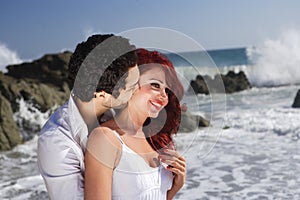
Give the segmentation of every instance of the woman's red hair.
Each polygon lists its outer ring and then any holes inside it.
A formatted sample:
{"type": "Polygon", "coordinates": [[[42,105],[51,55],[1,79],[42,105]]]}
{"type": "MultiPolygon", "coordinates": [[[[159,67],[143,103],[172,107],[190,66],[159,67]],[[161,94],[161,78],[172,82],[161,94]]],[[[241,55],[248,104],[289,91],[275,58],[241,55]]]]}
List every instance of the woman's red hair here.
{"type": "Polygon", "coordinates": [[[165,55],[156,51],[149,51],[145,49],[137,49],[138,63],[141,74],[149,69],[151,69],[151,65],[157,65],[161,67],[165,73],[166,81],[169,88],[167,92],[168,96],[168,103],[165,107],[165,112],[160,112],[157,118],[148,118],[144,124],[143,130],[145,133],[148,142],[152,148],[158,151],[159,150],[173,144],[172,135],[177,133],[180,123],[181,112],[180,105],[180,100],[182,99],[184,92],[183,86],[182,85],[176,74],[176,72],[172,63],[165,55]],[[143,65],[147,67],[143,67],[143,65]]]}

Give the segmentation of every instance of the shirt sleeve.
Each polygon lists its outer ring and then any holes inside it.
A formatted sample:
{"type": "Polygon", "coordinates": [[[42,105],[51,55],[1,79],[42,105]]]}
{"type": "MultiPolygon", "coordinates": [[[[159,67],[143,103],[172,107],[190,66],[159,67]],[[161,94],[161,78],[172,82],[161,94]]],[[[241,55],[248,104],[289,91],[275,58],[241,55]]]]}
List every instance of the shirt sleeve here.
{"type": "Polygon", "coordinates": [[[62,134],[56,134],[52,132],[51,134],[45,133],[39,136],[38,143],[38,164],[40,172],[45,182],[50,199],[54,200],[69,199],[84,199],[84,176],[83,172],[84,168],[83,163],[83,154],[73,141],[68,138],[62,134]]]}

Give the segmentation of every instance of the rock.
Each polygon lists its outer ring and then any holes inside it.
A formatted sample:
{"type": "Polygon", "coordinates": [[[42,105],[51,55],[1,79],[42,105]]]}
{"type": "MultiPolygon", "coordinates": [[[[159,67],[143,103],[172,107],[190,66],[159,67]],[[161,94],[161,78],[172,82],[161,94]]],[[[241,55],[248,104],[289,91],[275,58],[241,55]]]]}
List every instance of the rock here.
{"type": "MultiPolygon", "coordinates": [[[[201,75],[197,75],[196,78],[196,80],[192,80],[190,83],[190,88],[188,89],[188,93],[193,94],[193,93],[197,94],[200,93],[209,94],[209,91],[205,80],[208,80],[204,78],[206,77],[203,77],[201,75]]],[[[210,78],[211,77],[207,77],[206,78],[210,78]]]]}
{"type": "Polygon", "coordinates": [[[25,139],[31,139],[29,138],[22,138],[20,131],[20,127],[28,129],[36,132],[38,127],[29,126],[27,119],[19,120],[19,124],[13,120],[13,113],[19,111],[18,99],[22,98],[27,102],[31,103],[34,107],[38,108],[42,113],[56,106],[61,105],[68,99],[72,82],[71,84],[68,78],[68,63],[72,53],[70,52],[64,52],[62,53],[45,55],[41,58],[32,62],[25,63],[18,65],[11,65],[7,67],[8,71],[5,75],[0,71],[0,86],[1,108],[2,112],[0,116],[0,150],[8,150],[20,143],[25,139]],[[25,123],[20,123],[20,121],[25,123]]]}
{"type": "Polygon", "coordinates": [[[196,115],[198,123],[198,127],[206,127],[210,126],[210,122],[201,116],[200,115],[196,115]]]}
{"type": "Polygon", "coordinates": [[[300,108],[300,89],[299,89],[295,97],[294,101],[292,105],[293,108],[300,108]]]}
{"type": "Polygon", "coordinates": [[[6,98],[1,95],[0,96],[0,151],[7,150],[9,150],[15,146],[23,141],[20,133],[19,132],[18,128],[13,118],[13,114],[10,103],[6,98]]]}
{"type": "Polygon", "coordinates": [[[251,87],[251,85],[248,80],[244,72],[241,71],[238,73],[237,74],[232,71],[230,71],[226,74],[228,75],[222,76],[223,83],[224,81],[225,91],[227,93],[231,93],[238,92],[244,90],[250,89],[251,87]]]}
{"type": "Polygon", "coordinates": [[[39,83],[38,81],[29,79],[17,79],[7,76],[0,74],[0,88],[3,96],[10,102],[13,112],[18,112],[19,108],[18,102],[15,100],[22,98],[26,101],[30,102],[41,111],[44,112],[56,105],[60,105],[64,103],[69,96],[70,90],[66,85],[69,85],[64,81],[60,82],[61,86],[57,87],[51,84],[39,83]]]}
{"type": "Polygon", "coordinates": [[[251,88],[251,85],[246,76],[242,71],[238,73],[232,72],[234,71],[230,71],[225,75],[216,75],[213,79],[208,76],[205,76],[197,75],[196,80],[192,80],[190,83],[190,87],[188,89],[187,93],[189,94],[193,94],[193,93],[197,94],[201,93],[202,94],[209,94],[210,92],[214,92],[219,93],[224,92],[225,88],[225,93],[230,93],[237,92],[251,88]],[[217,82],[222,80],[223,81],[224,87],[224,88],[217,88],[222,84],[217,82]]]}
{"type": "Polygon", "coordinates": [[[195,130],[199,127],[208,127],[210,124],[210,122],[199,115],[195,115],[190,112],[188,110],[186,111],[181,113],[181,121],[179,129],[179,132],[191,132],[195,130]]]}
{"type": "Polygon", "coordinates": [[[45,83],[49,85],[50,84],[62,89],[61,83],[64,81],[68,82],[70,85],[68,78],[68,63],[72,53],[67,51],[66,52],[55,54],[48,54],[39,59],[29,63],[24,63],[17,65],[13,65],[7,66],[8,73],[4,74],[17,79],[28,79],[35,80],[40,83],[45,83]]]}

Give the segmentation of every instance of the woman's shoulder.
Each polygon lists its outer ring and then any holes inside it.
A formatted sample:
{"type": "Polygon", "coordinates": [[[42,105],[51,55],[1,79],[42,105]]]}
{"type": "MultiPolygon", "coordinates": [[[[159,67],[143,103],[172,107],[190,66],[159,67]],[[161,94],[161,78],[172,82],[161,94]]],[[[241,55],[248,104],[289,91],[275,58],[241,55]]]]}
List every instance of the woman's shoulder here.
{"type": "Polygon", "coordinates": [[[99,126],[94,129],[93,130],[91,133],[92,134],[106,134],[104,135],[115,134],[112,132],[114,132],[111,128],[106,126],[101,126],[101,125],[99,126]]]}
{"type": "Polygon", "coordinates": [[[86,147],[86,152],[87,152],[103,164],[113,169],[115,168],[116,159],[117,160],[119,160],[121,153],[122,149],[122,145],[118,138],[119,137],[115,134],[113,130],[107,127],[96,127],[91,133],[88,138],[87,144],[86,147]]]}
{"type": "Polygon", "coordinates": [[[98,126],[91,132],[88,138],[88,144],[91,143],[97,143],[100,147],[100,144],[107,143],[108,143],[116,147],[121,147],[121,144],[117,135],[118,133],[111,129],[112,128],[102,126],[98,126]]]}

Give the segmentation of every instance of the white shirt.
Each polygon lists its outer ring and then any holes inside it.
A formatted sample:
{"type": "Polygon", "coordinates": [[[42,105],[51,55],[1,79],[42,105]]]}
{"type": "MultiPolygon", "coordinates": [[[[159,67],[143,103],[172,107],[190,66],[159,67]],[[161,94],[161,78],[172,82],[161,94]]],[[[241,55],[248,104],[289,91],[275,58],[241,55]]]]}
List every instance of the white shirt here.
{"type": "Polygon", "coordinates": [[[46,123],[39,134],[38,145],[38,164],[40,172],[45,182],[50,198],[54,200],[57,199],[84,199],[84,153],[86,146],[88,131],[87,127],[72,97],[70,96],[69,100],[54,113],[46,123]]]}

